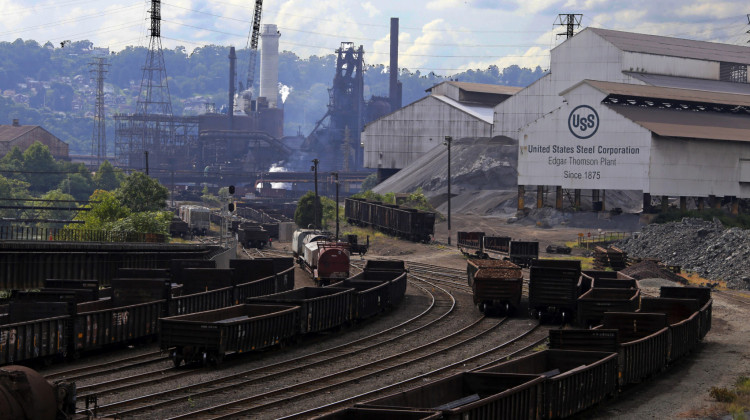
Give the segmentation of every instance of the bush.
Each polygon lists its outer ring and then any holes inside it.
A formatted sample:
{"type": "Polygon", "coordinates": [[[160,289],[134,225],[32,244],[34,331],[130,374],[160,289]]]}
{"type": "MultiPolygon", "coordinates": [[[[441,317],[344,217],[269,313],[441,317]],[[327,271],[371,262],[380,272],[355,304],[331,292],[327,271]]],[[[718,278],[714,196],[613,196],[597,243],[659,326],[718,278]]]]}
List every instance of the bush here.
{"type": "Polygon", "coordinates": [[[714,399],[719,402],[728,403],[734,402],[737,398],[737,396],[734,392],[723,387],[711,387],[709,394],[714,399]]]}

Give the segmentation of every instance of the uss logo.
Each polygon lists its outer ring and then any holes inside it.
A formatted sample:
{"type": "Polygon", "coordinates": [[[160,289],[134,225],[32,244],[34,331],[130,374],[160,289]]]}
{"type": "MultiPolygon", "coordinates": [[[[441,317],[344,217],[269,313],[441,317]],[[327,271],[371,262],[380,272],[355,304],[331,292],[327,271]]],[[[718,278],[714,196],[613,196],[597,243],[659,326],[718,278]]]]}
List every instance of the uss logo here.
{"type": "Polygon", "coordinates": [[[580,105],[572,110],[568,119],[568,126],[571,133],[576,137],[580,139],[586,139],[592,137],[597,132],[599,125],[599,117],[597,112],[591,107],[587,105],[580,105]]]}

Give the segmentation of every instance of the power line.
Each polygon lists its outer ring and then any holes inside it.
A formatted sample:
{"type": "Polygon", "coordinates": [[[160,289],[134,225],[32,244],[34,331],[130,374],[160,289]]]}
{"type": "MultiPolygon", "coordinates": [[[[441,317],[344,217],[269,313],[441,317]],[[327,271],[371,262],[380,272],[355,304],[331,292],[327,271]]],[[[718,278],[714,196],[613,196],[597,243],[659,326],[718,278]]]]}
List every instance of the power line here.
{"type": "Polygon", "coordinates": [[[63,25],[93,18],[97,18],[116,12],[132,8],[140,5],[140,2],[132,5],[88,15],[84,15],[69,19],[56,21],[53,23],[47,23],[4,32],[0,33],[0,36],[30,31],[38,29],[45,29],[51,27],[63,25]]]}

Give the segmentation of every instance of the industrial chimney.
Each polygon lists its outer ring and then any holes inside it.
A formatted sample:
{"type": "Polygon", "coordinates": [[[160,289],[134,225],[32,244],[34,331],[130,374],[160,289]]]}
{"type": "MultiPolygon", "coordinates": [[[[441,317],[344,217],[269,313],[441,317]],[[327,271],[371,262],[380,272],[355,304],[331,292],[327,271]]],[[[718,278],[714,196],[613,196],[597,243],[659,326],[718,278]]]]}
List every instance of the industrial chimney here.
{"type": "Polygon", "coordinates": [[[231,46],[229,54],[230,66],[229,82],[228,103],[229,129],[232,130],[234,129],[234,101],[235,93],[236,61],[236,54],[235,47],[231,46]]]}
{"type": "Polygon", "coordinates": [[[260,92],[259,97],[266,97],[269,108],[276,108],[278,99],[278,48],[280,35],[275,24],[263,24],[261,32],[260,88],[260,92]]]}
{"type": "Polygon", "coordinates": [[[390,51],[389,82],[389,101],[391,105],[391,112],[401,108],[402,104],[402,86],[398,79],[398,54],[399,18],[391,18],[390,37],[390,51]]]}

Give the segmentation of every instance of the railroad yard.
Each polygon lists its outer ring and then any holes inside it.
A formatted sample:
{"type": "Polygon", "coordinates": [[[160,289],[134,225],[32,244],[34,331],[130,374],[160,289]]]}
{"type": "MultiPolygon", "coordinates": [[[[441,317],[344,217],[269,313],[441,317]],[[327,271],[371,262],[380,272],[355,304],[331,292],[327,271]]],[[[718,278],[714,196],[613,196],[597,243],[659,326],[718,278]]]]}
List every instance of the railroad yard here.
{"type": "MultiPolygon", "coordinates": [[[[64,378],[77,381],[79,409],[89,395],[97,395],[98,415],[117,415],[123,418],[307,418],[437,380],[455,373],[470,370],[498,360],[520,356],[543,348],[549,329],[560,328],[554,324],[539,325],[522,310],[520,317],[484,317],[473,304],[471,290],[466,283],[466,259],[454,246],[414,243],[380,236],[373,240],[365,259],[390,258],[407,260],[410,282],[403,302],[391,311],[343,329],[305,337],[282,348],[226,357],[218,367],[191,365],[175,369],[168,354],[160,352],[158,343],[142,344],[39,370],[51,381],[64,378]]],[[[747,316],[750,303],[748,294],[726,291],[713,292],[713,328],[693,352],[656,377],[626,388],[618,396],[580,414],[575,418],[711,418],[717,406],[708,395],[712,386],[730,387],[738,377],[750,375],[747,316]]],[[[576,237],[576,228],[543,229],[515,226],[513,235],[540,238],[540,249],[548,243],[565,243],[576,237]]],[[[291,243],[274,242],[273,249],[244,251],[243,258],[290,256],[291,243]]],[[[659,287],[674,284],[664,279],[640,280],[643,296],[659,296],[659,287]]],[[[295,288],[315,286],[308,274],[296,267],[295,288]]],[[[365,261],[352,257],[352,275],[362,270],[365,261]]],[[[478,223],[470,216],[458,218],[457,228],[478,223]]],[[[505,225],[490,223],[498,235],[505,225]]],[[[438,236],[446,223],[437,225],[438,236]]]]}

